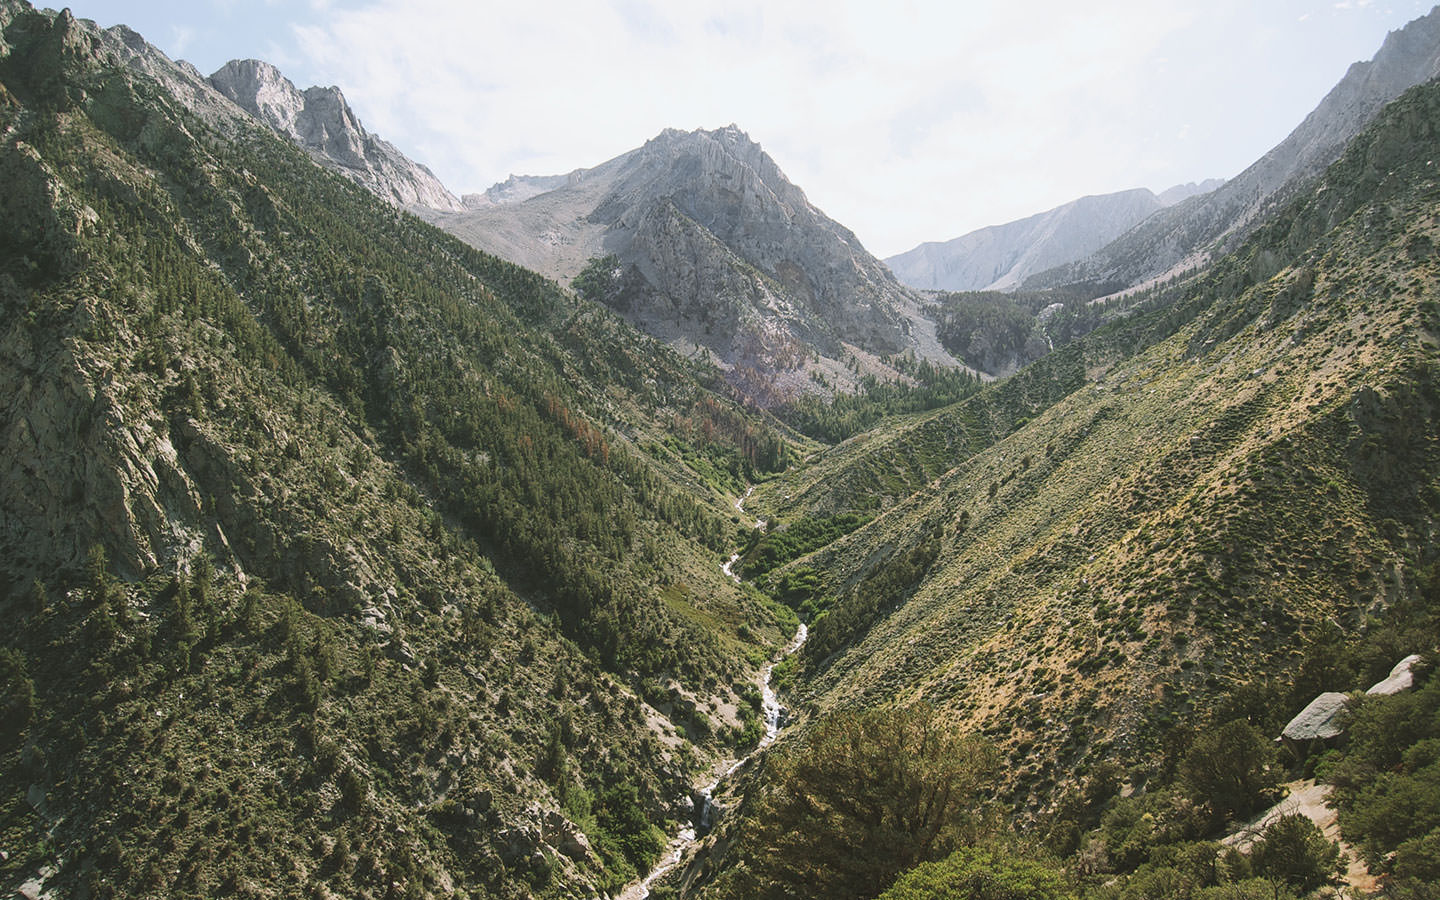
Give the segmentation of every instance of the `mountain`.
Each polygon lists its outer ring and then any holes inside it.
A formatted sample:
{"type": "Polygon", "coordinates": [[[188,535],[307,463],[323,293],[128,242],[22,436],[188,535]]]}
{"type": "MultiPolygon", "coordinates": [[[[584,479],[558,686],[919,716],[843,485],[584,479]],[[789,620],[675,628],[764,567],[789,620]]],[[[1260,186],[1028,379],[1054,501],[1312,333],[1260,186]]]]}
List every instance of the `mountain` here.
{"type": "Polygon", "coordinates": [[[421,207],[451,211],[464,210],[464,204],[450,193],[428,168],[411,161],[391,144],[367,132],[336,87],[311,87],[301,92],[273,66],[260,60],[233,60],[209,77],[210,85],[247,112],[309,152],[318,162],[352,179],[386,201],[402,207],[421,207]]]}
{"type": "Polygon", "coordinates": [[[815,388],[811,373],[841,386],[855,384],[855,371],[890,371],[877,357],[912,351],[923,359],[956,365],[936,340],[934,323],[924,316],[925,300],[898,283],[849,231],[817,210],[765,152],[741,130],[732,126],[713,131],[665,131],[635,151],[564,177],[564,183],[518,202],[497,203],[456,214],[427,214],[427,218],[475,246],[568,283],[596,259],[614,258],[590,271],[588,290],[654,335],[687,354],[702,350],[712,356],[751,397],[769,404],[815,388]]]}
{"type": "Polygon", "coordinates": [[[900,281],[917,289],[959,291],[1014,289],[1030,274],[1088,256],[1164,206],[1153,192],[1142,188],[1110,194],[1084,197],[1042,213],[1002,225],[986,227],[946,242],[929,242],[884,261],[900,281]]]}
{"type": "MultiPolygon", "coordinates": [[[[1002,380],[955,383],[938,409],[897,383],[807,403],[828,440],[808,440],[754,406],[727,371],[663,345],[613,309],[652,301],[644,260],[690,260],[699,286],[722,290],[739,270],[779,303],[792,254],[854,268],[827,283],[855,285],[870,266],[739,131],[666,133],[647,155],[577,173],[551,189],[517,177],[489,210],[573,215],[556,237],[625,236],[600,262],[581,262],[575,290],[466,244],[345,178],[132,33],[0,0],[0,506],[0,884],[23,897],[617,897],[934,897],[963,892],[1073,900],[1328,897],[1337,857],[1318,829],[1284,818],[1247,845],[1219,842],[1304,778],[1330,779],[1347,838],[1392,894],[1423,897],[1440,865],[1435,730],[1440,640],[1440,175],[1440,82],[1416,86],[1385,107],[1326,168],[1194,273],[1108,304],[1052,351],[1002,380]],[[1418,651],[1414,694],[1355,700],[1351,746],[1292,760],[1277,757],[1270,738],[1317,693],[1363,688],[1418,651]]],[[[875,323],[806,321],[845,300],[815,291],[775,326],[827,335],[875,323]]]]}
{"type": "MultiPolygon", "coordinates": [[[[881,722],[897,706],[939,710],[994,749],[992,778],[1010,813],[1033,823],[1026,839],[1066,856],[1087,897],[1141,896],[1160,879],[1181,879],[1174,857],[1225,833],[1225,820],[1252,807],[1225,807],[1200,771],[1230,765],[1233,734],[1258,746],[1261,773],[1270,738],[1318,693],[1372,683],[1414,647],[1440,648],[1434,624],[1402,635],[1386,618],[1435,607],[1436,528],[1440,525],[1440,270],[1435,266],[1440,182],[1432,166],[1440,120],[1440,82],[1409,91],[1384,110],[1314,183],[1200,275],[1156,292],[1146,305],[958,404],[851,439],[758,488],[748,504],[768,523],[739,564],[812,622],[796,672],[798,716],[809,723],[792,752],[765,763],[696,861],[676,878],[688,897],[818,896],[806,887],[805,839],[853,841],[853,833],[826,832],[822,822],[854,822],[844,804],[863,793],[839,751],[810,768],[807,755],[866,708],[881,722]],[[768,816],[808,809],[808,828],[778,834],[768,816]],[[1370,662],[1355,650],[1373,637],[1370,662]]],[[[865,758],[866,738],[843,730],[851,756],[865,758]]],[[[1308,768],[1268,769],[1273,784],[1308,768]]],[[[1416,808],[1437,809],[1433,793],[1416,808]]]]}
{"type": "Polygon", "coordinates": [[[1029,290],[1082,282],[1103,293],[1196,267],[1208,257],[1234,245],[1283,205],[1302,180],[1315,177],[1339,157],[1345,146],[1392,100],[1409,88],[1440,76],[1440,11],[1440,7],[1389,34],[1371,61],[1357,62],[1294,131],[1250,167],[1215,191],[1184,201],[1161,212],[1086,259],[1033,275],[1025,284],[1029,290]]]}
{"type": "Polygon", "coordinates": [[[1184,200],[1216,190],[1225,183],[1225,179],[1211,178],[1198,183],[1192,182],[1173,186],[1157,195],[1157,199],[1165,206],[1171,206],[1184,200]]]}
{"type": "Polygon", "coordinates": [[[0,450],[0,845],[0,885],[46,896],[386,895],[591,896],[617,891],[662,852],[666,829],[694,817],[690,786],[761,738],[759,667],[795,630],[794,617],[725,576],[734,496],[805,447],[739,404],[715,371],[678,357],[606,310],[438,231],[326,168],[133,34],[0,0],[0,450]]]}
{"type": "Polygon", "coordinates": [[[945,242],[928,242],[901,254],[883,260],[901,282],[916,289],[952,291],[1013,290],[1032,274],[1087,257],[1162,208],[1218,188],[1224,180],[1214,179],[1171,187],[1158,196],[1145,188],[1085,197],[1033,216],[1001,225],[985,227],[945,242]]]}
{"type": "Polygon", "coordinates": [[[540,194],[577,182],[585,170],[581,169],[567,175],[549,176],[525,176],[511,175],[504,181],[491,186],[484,193],[463,195],[462,200],[466,208],[478,208],[522,202],[540,194]]]}

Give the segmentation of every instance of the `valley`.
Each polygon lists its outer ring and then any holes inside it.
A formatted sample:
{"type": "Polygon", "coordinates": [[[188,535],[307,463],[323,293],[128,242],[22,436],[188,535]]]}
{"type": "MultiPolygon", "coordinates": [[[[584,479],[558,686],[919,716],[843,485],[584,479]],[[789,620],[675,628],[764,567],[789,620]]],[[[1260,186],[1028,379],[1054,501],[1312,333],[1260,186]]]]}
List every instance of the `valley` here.
{"type": "Polygon", "coordinates": [[[234,61],[208,78],[124,29],[0,0],[0,698],[0,888],[33,897],[1049,898],[1063,900],[1427,897],[1440,873],[1436,652],[1440,652],[1440,147],[1439,12],[1396,33],[1275,151],[1226,184],[1120,196],[1096,219],[1069,205],[972,239],[971,281],[934,293],[906,286],[808,198],[740,127],[664,131],[633,151],[563,176],[517,177],[464,198],[360,124],[338,87],[300,90],[267,62],[234,61]],[[1274,743],[1288,721],[1322,691],[1345,694],[1344,740],[1290,751],[1274,743]],[[1240,842],[1230,837],[1293,790],[1327,798],[1326,830],[1277,812],[1240,842]],[[1412,686],[1384,696],[1360,691],[1417,653],[1412,686]]]}

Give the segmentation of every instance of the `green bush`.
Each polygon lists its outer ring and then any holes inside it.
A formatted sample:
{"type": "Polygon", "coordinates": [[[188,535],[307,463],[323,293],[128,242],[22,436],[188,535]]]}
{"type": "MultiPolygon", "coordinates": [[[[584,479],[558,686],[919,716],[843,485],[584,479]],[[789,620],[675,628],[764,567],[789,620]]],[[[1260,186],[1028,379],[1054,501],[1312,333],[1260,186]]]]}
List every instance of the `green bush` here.
{"type": "Polygon", "coordinates": [[[1252,851],[1253,866],[1257,874],[1282,880],[1304,893],[1326,884],[1336,876],[1339,859],[1339,846],[1325,838],[1318,826],[1303,815],[1285,815],[1268,827],[1252,851]]]}
{"type": "Polygon", "coordinates": [[[1180,766],[1181,779],[1188,787],[1193,800],[1207,804],[1219,820],[1252,812],[1268,803],[1277,784],[1274,762],[1275,752],[1270,741],[1246,721],[1237,719],[1198,735],[1180,766]]]}
{"type": "Polygon", "coordinates": [[[875,897],[892,884],[899,873],[922,862],[938,860],[995,832],[996,826],[986,797],[995,769],[995,754],[987,744],[948,725],[941,711],[921,703],[913,707],[838,712],[819,722],[803,741],[789,743],[766,760],[767,782],[757,796],[750,843],[755,851],[748,864],[759,880],[745,896],[826,897],[875,897]]]}
{"type": "Polygon", "coordinates": [[[1297,895],[1283,884],[1264,878],[1253,878],[1240,881],[1201,889],[1193,895],[1193,900],[1297,900],[1297,895]]]}
{"type": "Polygon", "coordinates": [[[1059,872],[1045,864],[999,851],[964,848],[939,861],[923,863],[900,876],[892,887],[880,895],[880,900],[1067,900],[1073,896],[1059,872]]]}

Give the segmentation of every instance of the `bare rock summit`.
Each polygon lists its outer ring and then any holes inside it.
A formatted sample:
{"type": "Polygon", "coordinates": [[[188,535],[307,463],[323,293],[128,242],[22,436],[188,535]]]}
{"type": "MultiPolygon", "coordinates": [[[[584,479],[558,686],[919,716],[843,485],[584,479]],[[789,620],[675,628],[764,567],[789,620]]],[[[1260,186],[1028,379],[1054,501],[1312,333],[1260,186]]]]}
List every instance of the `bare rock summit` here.
{"type": "Polygon", "coordinates": [[[422,207],[447,211],[464,210],[464,204],[449,191],[429,169],[407,158],[393,145],[366,131],[336,87],[311,87],[301,92],[274,66],[261,60],[233,60],[209,77],[214,88],[256,118],[307,151],[322,165],[344,174],[378,196],[400,207],[422,207]]]}

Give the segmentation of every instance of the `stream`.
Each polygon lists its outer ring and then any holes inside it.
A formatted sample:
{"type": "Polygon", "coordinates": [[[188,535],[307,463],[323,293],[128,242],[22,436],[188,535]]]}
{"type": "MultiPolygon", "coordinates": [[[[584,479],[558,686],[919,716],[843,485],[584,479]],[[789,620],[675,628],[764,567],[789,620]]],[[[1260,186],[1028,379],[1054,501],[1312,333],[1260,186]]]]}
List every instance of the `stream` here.
{"type": "Polygon", "coordinates": [[[618,895],[618,900],[643,900],[648,897],[651,885],[667,874],[679,864],[687,851],[697,843],[701,832],[708,832],[713,824],[713,796],[723,783],[772,744],[776,740],[782,724],[783,710],[771,685],[773,670],[776,665],[800,649],[808,638],[808,629],[804,623],[800,623],[794,636],[776,660],[766,665],[763,671],[762,710],[765,720],[765,732],[756,748],[730,765],[713,781],[700,790],[702,801],[695,822],[680,829],[673,837],[664,856],[644,879],[629,886],[618,895]]]}
{"type": "MultiPolygon", "coordinates": [[[[741,584],[741,577],[733,571],[733,566],[739,561],[741,554],[737,552],[731,556],[727,562],[721,566],[722,571],[737,584],[741,584]]],[[[735,500],[734,507],[739,513],[744,513],[743,504],[751,495],[755,489],[754,485],[750,485],[747,489],[745,494],[735,500]]],[[[764,530],[768,522],[757,518],[753,526],[756,529],[764,530]]]]}
{"type": "MultiPolygon", "coordinates": [[[[765,732],[756,748],[732,763],[713,781],[700,790],[701,804],[693,823],[680,828],[670,842],[665,855],[644,879],[630,885],[618,895],[618,900],[644,900],[649,894],[651,885],[674,869],[684,857],[685,853],[697,843],[701,833],[708,833],[713,824],[713,796],[723,783],[772,744],[776,739],[782,724],[783,710],[771,685],[774,666],[801,649],[808,636],[807,625],[800,623],[794,636],[778,657],[763,668],[762,698],[765,732]]],[[[721,567],[722,571],[739,585],[742,578],[732,570],[741,557],[736,552],[721,567]]],[[[744,495],[735,501],[735,509],[743,514],[743,503],[755,489],[751,485],[744,495]]],[[[758,519],[754,527],[763,529],[766,523],[758,519]]]]}

